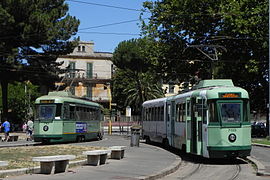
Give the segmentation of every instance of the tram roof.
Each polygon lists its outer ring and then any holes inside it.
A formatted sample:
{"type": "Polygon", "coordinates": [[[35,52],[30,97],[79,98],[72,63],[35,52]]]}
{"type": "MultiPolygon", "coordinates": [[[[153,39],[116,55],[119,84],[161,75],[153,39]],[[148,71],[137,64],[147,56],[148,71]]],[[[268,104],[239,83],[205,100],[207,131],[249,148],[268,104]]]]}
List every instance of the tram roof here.
{"type": "Polygon", "coordinates": [[[52,103],[62,103],[66,102],[75,103],[81,104],[94,106],[99,107],[103,107],[100,104],[93,102],[87,99],[81,98],[78,97],[73,95],[69,92],[65,91],[56,91],[52,92],[49,92],[48,95],[45,95],[40,97],[36,99],[35,103],[43,103],[42,100],[45,103],[51,103],[52,100],[54,101],[52,103]]]}
{"type": "Polygon", "coordinates": [[[160,105],[164,103],[165,101],[166,103],[167,98],[165,97],[163,98],[161,98],[149,100],[144,102],[143,105],[143,106],[154,105],[155,104],[156,105],[160,105]]]}
{"type": "Polygon", "coordinates": [[[200,89],[210,87],[215,87],[219,86],[226,87],[234,87],[234,85],[231,79],[209,79],[207,80],[201,80],[198,85],[196,85],[194,89],[200,89]]]}

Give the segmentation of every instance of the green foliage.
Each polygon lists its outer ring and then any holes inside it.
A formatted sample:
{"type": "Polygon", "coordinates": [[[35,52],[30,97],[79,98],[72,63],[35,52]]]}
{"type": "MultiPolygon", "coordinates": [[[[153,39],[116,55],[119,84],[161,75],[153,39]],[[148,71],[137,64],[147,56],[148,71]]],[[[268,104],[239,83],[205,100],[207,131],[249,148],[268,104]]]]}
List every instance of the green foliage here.
{"type": "Polygon", "coordinates": [[[22,82],[28,80],[36,84],[45,85],[49,86],[54,82],[59,72],[58,66],[61,64],[55,62],[58,56],[72,52],[73,49],[76,45],[77,41],[68,41],[78,30],[79,22],[80,21],[68,14],[68,6],[64,0],[0,0],[0,32],[1,36],[0,41],[0,81],[3,91],[3,100],[4,116],[7,112],[6,95],[7,90],[6,88],[8,83],[16,81],[22,82]]]}
{"type": "Polygon", "coordinates": [[[149,72],[145,73],[140,73],[138,76],[140,77],[135,78],[136,76],[133,71],[127,70],[118,69],[115,74],[113,78],[113,98],[116,103],[117,101],[118,109],[123,110],[128,106],[132,107],[133,110],[135,114],[139,114],[141,109],[141,105],[144,101],[157,98],[164,97],[161,86],[163,86],[161,84],[157,82],[157,80],[153,74],[149,72]],[[139,82],[140,87],[138,87],[138,84],[136,79],[138,79],[140,83],[139,82]]]}
{"type": "MultiPolygon", "coordinates": [[[[202,79],[211,78],[211,67],[216,78],[232,78],[236,86],[240,86],[248,90],[252,99],[251,105],[252,109],[257,110],[265,111],[268,93],[268,39],[266,36],[268,33],[268,1],[264,0],[244,0],[240,1],[230,0],[195,0],[186,0],[182,1],[174,0],[162,0],[153,2],[147,1],[144,4],[145,9],[151,12],[150,20],[146,22],[142,22],[142,32],[146,35],[159,40],[161,54],[160,63],[166,73],[166,79],[177,80],[180,82],[188,81],[197,74],[202,79]],[[221,45],[225,47],[227,51],[218,51],[218,61],[214,63],[210,61],[210,59],[195,48],[188,48],[192,45],[221,45]]],[[[206,54],[213,54],[213,49],[205,47],[203,50],[206,54]]]]}
{"type": "Polygon", "coordinates": [[[113,78],[113,101],[117,103],[119,110],[124,110],[126,106],[130,106],[135,111],[132,113],[140,114],[141,108],[142,103],[146,100],[164,96],[163,95],[160,82],[158,83],[160,79],[156,73],[153,73],[159,65],[158,57],[159,57],[158,43],[152,39],[146,38],[141,39],[133,39],[126,41],[120,42],[113,55],[113,62],[118,68],[113,78]]]}
{"type": "MultiPolygon", "coordinates": [[[[14,83],[9,85],[9,89],[8,94],[9,94],[8,99],[9,107],[9,116],[11,119],[13,124],[14,123],[21,123],[25,120],[30,116],[33,116],[33,110],[32,112],[30,111],[34,109],[34,100],[41,95],[38,92],[38,87],[34,85],[33,86],[30,82],[24,83],[16,82],[14,83]],[[29,108],[30,106],[31,110],[29,108]]],[[[3,110],[3,106],[0,106],[1,111],[3,110]]],[[[1,90],[0,92],[0,97],[2,97],[1,90]]],[[[1,99],[0,100],[0,104],[2,104],[1,99]]]]}
{"type": "Polygon", "coordinates": [[[148,58],[147,58],[146,54],[148,54],[149,47],[148,44],[154,44],[149,39],[145,38],[143,39],[133,39],[121,42],[119,44],[115,50],[112,61],[118,68],[123,69],[129,69],[138,72],[146,72],[149,68],[151,65],[150,59],[148,58]]]}

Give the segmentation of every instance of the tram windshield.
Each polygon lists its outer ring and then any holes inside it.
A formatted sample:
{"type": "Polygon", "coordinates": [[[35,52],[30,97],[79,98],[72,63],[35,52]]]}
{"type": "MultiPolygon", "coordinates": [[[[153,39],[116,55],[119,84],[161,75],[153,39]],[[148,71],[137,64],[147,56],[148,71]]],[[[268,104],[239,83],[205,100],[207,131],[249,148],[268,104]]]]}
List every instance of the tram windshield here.
{"type": "Polygon", "coordinates": [[[55,106],[40,106],[39,111],[39,119],[53,119],[54,117],[54,112],[55,106]]]}
{"type": "Polygon", "coordinates": [[[37,119],[40,120],[47,120],[60,119],[61,113],[61,105],[59,104],[53,104],[49,105],[37,105],[36,108],[37,112],[36,110],[37,119]]]}
{"type": "Polygon", "coordinates": [[[241,120],[241,104],[239,103],[220,103],[220,105],[221,119],[223,123],[239,123],[241,120]]]}

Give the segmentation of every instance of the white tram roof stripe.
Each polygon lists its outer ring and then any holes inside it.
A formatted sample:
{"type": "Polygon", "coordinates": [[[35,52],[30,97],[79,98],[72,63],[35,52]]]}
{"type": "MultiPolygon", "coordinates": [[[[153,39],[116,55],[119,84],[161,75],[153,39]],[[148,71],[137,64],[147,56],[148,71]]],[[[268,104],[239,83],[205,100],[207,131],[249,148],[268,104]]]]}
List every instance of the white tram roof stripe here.
{"type": "Polygon", "coordinates": [[[161,106],[165,104],[167,99],[165,96],[164,98],[160,98],[146,101],[143,103],[143,107],[147,107],[155,105],[157,106],[161,106]]]}

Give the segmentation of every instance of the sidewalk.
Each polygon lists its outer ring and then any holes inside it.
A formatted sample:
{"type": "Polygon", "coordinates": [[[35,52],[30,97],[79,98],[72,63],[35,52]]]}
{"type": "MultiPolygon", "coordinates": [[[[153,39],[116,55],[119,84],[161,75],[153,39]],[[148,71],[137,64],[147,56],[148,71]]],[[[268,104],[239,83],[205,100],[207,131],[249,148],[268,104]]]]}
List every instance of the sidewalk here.
{"type": "MultiPolygon", "coordinates": [[[[250,157],[247,158],[254,163],[257,167],[257,175],[262,176],[270,176],[270,156],[269,152],[264,153],[266,154],[260,154],[262,153],[257,154],[257,157],[252,156],[250,157]]],[[[266,145],[262,144],[252,143],[253,147],[254,146],[260,147],[267,148],[270,150],[270,145],[266,145]]]]}
{"type": "Polygon", "coordinates": [[[120,137],[115,137],[111,136],[107,141],[105,140],[98,142],[94,142],[93,145],[97,143],[101,145],[107,146],[107,145],[111,146],[110,142],[113,143],[113,141],[121,141],[121,145],[126,145],[127,147],[124,158],[120,160],[109,159],[105,165],[99,166],[91,166],[83,165],[69,168],[69,171],[66,173],[61,173],[53,175],[32,174],[28,174],[17,176],[10,176],[3,179],[20,180],[37,180],[35,179],[46,180],[48,179],[53,180],[61,180],[74,179],[78,180],[93,179],[105,180],[118,179],[130,179],[128,180],[137,179],[155,179],[166,176],[166,175],[175,171],[180,166],[181,160],[179,157],[165,150],[158,147],[153,146],[142,143],[140,143],[140,147],[130,147],[129,145],[130,141],[126,138],[120,137]]]}

